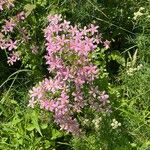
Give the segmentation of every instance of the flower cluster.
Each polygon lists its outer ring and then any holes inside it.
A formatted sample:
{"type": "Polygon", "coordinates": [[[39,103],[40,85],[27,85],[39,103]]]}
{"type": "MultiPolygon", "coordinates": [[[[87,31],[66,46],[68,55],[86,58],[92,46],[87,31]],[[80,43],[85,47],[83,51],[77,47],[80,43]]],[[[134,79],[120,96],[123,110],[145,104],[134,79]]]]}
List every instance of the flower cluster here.
{"type": "Polygon", "coordinates": [[[14,63],[15,62],[20,59],[19,53],[15,52],[14,50],[18,49],[17,48],[17,41],[13,41],[12,39],[8,39],[8,40],[1,37],[0,38],[0,49],[4,50],[4,49],[8,51],[9,53],[9,55],[7,59],[9,60],[7,61],[9,65],[13,65],[14,63]]]}
{"type": "Polygon", "coordinates": [[[100,123],[102,119],[101,117],[96,117],[96,118],[92,120],[92,122],[94,125],[96,130],[99,129],[100,123]]]}
{"type": "Polygon", "coordinates": [[[19,13],[15,16],[8,20],[4,20],[4,25],[2,27],[0,34],[0,49],[5,50],[7,50],[8,56],[8,61],[7,61],[9,65],[13,65],[16,61],[20,59],[19,53],[15,51],[18,47],[18,43],[17,40],[11,39],[11,34],[14,30],[14,29],[19,21],[23,20],[25,19],[25,15],[24,12],[21,12],[19,13]]]}
{"type": "Polygon", "coordinates": [[[131,76],[137,71],[141,70],[143,67],[143,65],[141,64],[139,65],[138,66],[133,68],[134,67],[130,67],[127,71],[127,73],[130,77],[131,76]]]}
{"type": "Polygon", "coordinates": [[[115,129],[121,126],[121,123],[119,122],[115,119],[114,118],[112,124],[111,122],[112,129],[115,129]]]}
{"type": "Polygon", "coordinates": [[[18,60],[20,60],[20,56],[18,52],[12,52],[8,58],[8,59],[7,63],[11,65],[12,65],[18,60]]]}
{"type": "Polygon", "coordinates": [[[98,26],[94,26],[92,23],[89,27],[79,28],[80,27],[70,25],[70,22],[62,19],[61,15],[49,15],[48,18],[49,23],[48,27],[44,30],[46,42],[46,47],[47,53],[45,57],[49,72],[51,73],[52,77],[48,79],[46,78],[31,90],[29,91],[30,97],[29,106],[34,108],[35,104],[39,104],[41,108],[51,111],[54,115],[54,120],[62,129],[75,134],[79,134],[81,131],[77,115],[85,108],[93,109],[97,111],[102,111],[105,106],[108,102],[108,95],[104,92],[100,92],[98,86],[95,89],[94,80],[98,78],[99,74],[99,70],[92,62],[90,58],[90,54],[96,49],[98,44],[103,42],[98,34],[98,26]]]}

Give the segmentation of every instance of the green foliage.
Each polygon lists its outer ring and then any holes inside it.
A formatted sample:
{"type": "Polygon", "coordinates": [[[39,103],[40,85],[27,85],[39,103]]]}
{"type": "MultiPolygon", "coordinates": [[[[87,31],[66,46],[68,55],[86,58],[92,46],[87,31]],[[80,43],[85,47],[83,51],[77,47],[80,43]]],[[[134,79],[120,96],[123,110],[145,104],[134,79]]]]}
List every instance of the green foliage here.
{"type": "Polygon", "coordinates": [[[20,62],[11,67],[7,65],[6,61],[7,52],[0,50],[0,107],[0,115],[1,119],[0,126],[0,149],[7,150],[17,149],[34,150],[36,149],[41,150],[45,149],[52,150],[56,149],[63,150],[71,149],[78,150],[149,150],[150,148],[150,63],[150,8],[150,0],[125,0],[121,1],[117,0],[52,0],[49,1],[45,0],[28,1],[19,0],[15,2],[15,8],[10,10],[6,9],[0,14],[0,27],[4,23],[4,19],[12,18],[19,11],[24,10],[27,18],[23,22],[18,24],[15,32],[11,36],[18,39],[22,38],[21,28],[25,27],[30,37],[30,41],[19,44],[19,51],[22,57],[20,62]],[[82,124],[87,132],[77,138],[71,135],[58,130],[57,126],[51,122],[53,119],[50,113],[36,109],[34,110],[27,107],[29,98],[27,94],[29,89],[39,81],[47,74],[46,68],[44,64],[45,61],[43,57],[45,53],[45,48],[44,44],[43,31],[47,23],[46,18],[49,13],[60,13],[74,24],[80,24],[80,26],[88,25],[90,22],[100,26],[100,31],[103,37],[111,41],[110,49],[105,49],[100,47],[95,51],[91,57],[93,61],[99,68],[101,72],[99,81],[95,81],[100,85],[101,89],[105,90],[109,93],[112,112],[109,115],[104,113],[86,112],[90,116],[89,120],[83,120],[82,124]],[[113,118],[122,124],[119,128],[113,129],[111,125],[113,118]],[[97,118],[101,119],[97,127],[92,121],[97,118]],[[32,48],[37,47],[38,54],[32,53],[32,48]]]}
{"type": "MultiPolygon", "coordinates": [[[[68,137],[64,133],[58,130],[53,126],[52,125],[51,115],[46,112],[42,112],[39,110],[35,110],[21,106],[13,97],[13,92],[6,97],[5,98],[5,103],[0,105],[0,115],[1,119],[0,130],[0,134],[1,138],[0,143],[0,149],[49,149],[53,149],[59,146],[60,144],[55,145],[57,142],[62,141],[60,139],[65,136],[68,137]]],[[[2,96],[5,96],[5,92],[4,95],[2,96]]]]}

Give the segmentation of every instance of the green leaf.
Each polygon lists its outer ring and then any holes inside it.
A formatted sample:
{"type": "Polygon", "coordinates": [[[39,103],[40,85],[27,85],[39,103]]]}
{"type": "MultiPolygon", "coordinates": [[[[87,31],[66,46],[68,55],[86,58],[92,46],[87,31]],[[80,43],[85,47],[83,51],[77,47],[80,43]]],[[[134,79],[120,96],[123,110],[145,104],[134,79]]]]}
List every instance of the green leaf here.
{"type": "Polygon", "coordinates": [[[38,113],[35,111],[33,111],[31,115],[31,119],[33,124],[35,128],[39,133],[42,137],[42,134],[39,126],[38,119],[38,113]]]}
{"type": "Polygon", "coordinates": [[[25,128],[29,131],[31,131],[35,129],[35,126],[32,124],[30,124],[25,128]]]}
{"type": "Polygon", "coordinates": [[[24,6],[24,8],[26,11],[25,16],[26,14],[26,17],[30,15],[32,11],[36,8],[36,5],[32,4],[28,4],[24,6]]]}
{"type": "Polygon", "coordinates": [[[16,104],[18,103],[14,100],[9,101],[12,103],[10,104],[16,104]]]}
{"type": "Polygon", "coordinates": [[[17,114],[13,119],[11,124],[14,125],[15,125],[22,121],[22,118],[21,120],[17,114]]]}
{"type": "Polygon", "coordinates": [[[52,141],[45,140],[44,143],[46,144],[44,144],[46,149],[49,148],[53,145],[54,145],[52,141]]]}
{"type": "Polygon", "coordinates": [[[109,57],[109,60],[115,60],[120,64],[124,66],[125,66],[125,60],[123,56],[121,56],[121,54],[116,50],[117,51],[113,51],[109,57]]]}
{"type": "Polygon", "coordinates": [[[45,6],[47,2],[46,0],[38,0],[37,3],[38,4],[41,6],[45,6]]]}
{"type": "Polygon", "coordinates": [[[55,129],[52,129],[52,138],[50,139],[54,140],[62,136],[63,136],[62,132],[59,131],[55,129]]]}
{"type": "Polygon", "coordinates": [[[45,129],[49,126],[46,124],[47,123],[41,125],[42,130],[43,129],[45,129]]]}

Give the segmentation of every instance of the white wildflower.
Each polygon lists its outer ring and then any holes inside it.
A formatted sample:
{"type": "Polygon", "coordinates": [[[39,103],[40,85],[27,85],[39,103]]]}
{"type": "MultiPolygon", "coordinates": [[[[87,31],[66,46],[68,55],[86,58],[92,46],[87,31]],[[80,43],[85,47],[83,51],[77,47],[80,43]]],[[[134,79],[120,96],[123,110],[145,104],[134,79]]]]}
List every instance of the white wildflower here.
{"type": "Polygon", "coordinates": [[[121,123],[119,122],[115,119],[114,118],[111,124],[113,130],[114,129],[115,129],[119,127],[120,125],[121,127],[121,123]]]}
{"type": "Polygon", "coordinates": [[[94,123],[95,129],[97,129],[99,128],[100,121],[103,119],[101,117],[99,118],[96,117],[96,118],[92,120],[93,125],[94,123]]]}

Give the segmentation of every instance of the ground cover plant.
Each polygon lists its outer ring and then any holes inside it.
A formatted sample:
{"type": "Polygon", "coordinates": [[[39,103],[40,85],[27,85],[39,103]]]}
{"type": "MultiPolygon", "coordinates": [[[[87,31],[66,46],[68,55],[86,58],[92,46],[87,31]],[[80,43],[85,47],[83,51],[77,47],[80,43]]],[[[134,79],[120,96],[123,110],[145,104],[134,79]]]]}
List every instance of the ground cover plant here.
{"type": "Polygon", "coordinates": [[[48,149],[53,150],[131,150],[150,150],[150,66],[149,62],[150,54],[150,0],[102,1],[98,0],[31,0],[0,0],[0,115],[1,119],[0,128],[0,149],[4,150],[11,149],[44,150],[48,149]]]}

